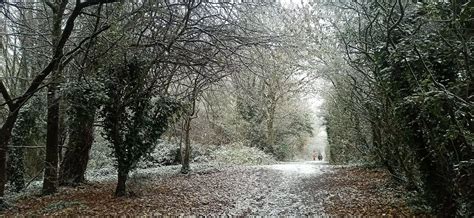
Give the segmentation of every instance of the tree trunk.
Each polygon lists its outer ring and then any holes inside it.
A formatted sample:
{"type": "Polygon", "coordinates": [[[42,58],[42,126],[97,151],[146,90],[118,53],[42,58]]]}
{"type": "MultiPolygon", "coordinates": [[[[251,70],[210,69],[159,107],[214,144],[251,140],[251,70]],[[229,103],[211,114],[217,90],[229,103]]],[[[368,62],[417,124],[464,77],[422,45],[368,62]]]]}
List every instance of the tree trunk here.
{"type": "Polygon", "coordinates": [[[196,107],[197,91],[196,86],[195,88],[192,95],[190,99],[191,105],[191,110],[186,114],[184,126],[185,142],[182,152],[181,156],[182,158],[182,164],[181,173],[185,174],[189,173],[190,169],[191,144],[190,139],[191,122],[196,111],[196,107]]]}
{"type": "Polygon", "coordinates": [[[59,124],[58,152],[58,159],[59,163],[62,163],[64,158],[63,154],[65,142],[66,142],[68,131],[68,127],[65,120],[66,113],[64,110],[64,108],[68,107],[64,104],[64,101],[61,101],[60,104],[59,124]]]}
{"type": "Polygon", "coordinates": [[[182,160],[182,137],[180,137],[179,144],[179,148],[177,150],[175,157],[174,164],[180,164],[182,160]]]}
{"type": "Polygon", "coordinates": [[[275,108],[273,104],[270,106],[267,116],[268,114],[267,121],[267,145],[269,149],[269,151],[274,151],[275,141],[274,126],[275,112],[275,108]]]}
{"type": "Polygon", "coordinates": [[[70,128],[69,141],[60,170],[60,185],[76,185],[85,182],[85,174],[89,158],[89,154],[94,138],[94,126],[93,128],[95,114],[95,110],[91,112],[83,111],[79,108],[75,109],[74,120],[70,128]],[[92,113],[85,116],[78,115],[85,113],[92,113]]]}
{"type": "Polygon", "coordinates": [[[7,167],[6,169],[8,143],[11,137],[13,128],[16,121],[18,117],[19,108],[16,108],[9,114],[5,122],[0,130],[0,208],[4,207],[4,203],[3,198],[4,197],[5,185],[7,181],[6,175],[7,167]]]}
{"type": "Polygon", "coordinates": [[[190,141],[190,133],[191,125],[190,127],[191,121],[191,117],[189,116],[185,118],[184,130],[185,138],[184,142],[185,141],[181,156],[182,158],[182,164],[181,173],[185,174],[189,173],[190,169],[190,146],[191,148],[190,141]]]}
{"type": "Polygon", "coordinates": [[[123,169],[119,169],[118,172],[118,179],[115,194],[116,197],[121,197],[126,195],[126,182],[128,178],[128,171],[123,169]]]}
{"type": "MultiPolygon", "coordinates": [[[[58,158],[60,127],[60,107],[59,100],[60,102],[59,93],[60,81],[59,81],[62,69],[61,63],[59,61],[54,67],[51,77],[50,83],[48,86],[48,94],[47,133],[46,153],[45,164],[45,171],[43,181],[43,194],[51,194],[57,192],[58,178],[58,158]]],[[[62,21],[65,9],[68,2],[63,0],[57,2],[56,9],[52,11],[54,12],[52,30],[52,35],[53,49],[54,53],[58,53],[60,58],[63,56],[63,49],[59,49],[55,46],[60,43],[62,21]]]]}
{"type": "Polygon", "coordinates": [[[59,114],[60,110],[59,105],[58,88],[57,84],[53,82],[48,88],[48,103],[47,126],[47,142],[46,147],[45,170],[43,182],[43,194],[51,194],[57,192],[58,174],[58,157],[59,135],[59,114]]]}

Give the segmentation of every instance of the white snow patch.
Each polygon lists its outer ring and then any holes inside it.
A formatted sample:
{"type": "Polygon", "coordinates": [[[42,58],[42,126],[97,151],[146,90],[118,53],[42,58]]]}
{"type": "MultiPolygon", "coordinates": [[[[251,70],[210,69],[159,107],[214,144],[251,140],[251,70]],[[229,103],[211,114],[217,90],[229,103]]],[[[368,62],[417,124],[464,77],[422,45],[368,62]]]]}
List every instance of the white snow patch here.
{"type": "Polygon", "coordinates": [[[285,172],[285,173],[306,174],[318,174],[322,173],[321,168],[321,164],[325,162],[317,161],[308,161],[306,162],[288,163],[269,165],[267,166],[268,168],[285,172]]]}

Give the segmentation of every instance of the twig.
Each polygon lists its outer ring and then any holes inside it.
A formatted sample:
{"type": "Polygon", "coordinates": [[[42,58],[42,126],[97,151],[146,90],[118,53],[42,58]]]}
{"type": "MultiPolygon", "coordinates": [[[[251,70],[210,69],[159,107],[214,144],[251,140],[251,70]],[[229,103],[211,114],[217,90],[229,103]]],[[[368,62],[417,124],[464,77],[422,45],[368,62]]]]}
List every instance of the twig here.
{"type": "Polygon", "coordinates": [[[39,177],[40,174],[41,176],[42,172],[43,174],[44,168],[40,171],[31,179],[30,180],[25,186],[23,189],[24,190],[26,190],[29,185],[39,177]]]}

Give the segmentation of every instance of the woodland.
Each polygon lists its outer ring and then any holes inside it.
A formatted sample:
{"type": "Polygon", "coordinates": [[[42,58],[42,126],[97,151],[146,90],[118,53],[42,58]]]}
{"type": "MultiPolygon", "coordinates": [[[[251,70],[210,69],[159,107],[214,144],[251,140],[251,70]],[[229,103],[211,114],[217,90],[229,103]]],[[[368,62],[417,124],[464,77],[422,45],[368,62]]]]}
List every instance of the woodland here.
{"type": "MultiPolygon", "coordinates": [[[[154,193],[164,199],[165,191],[190,184],[206,210],[177,210],[168,213],[188,214],[283,215],[361,214],[344,200],[400,198],[423,212],[417,213],[398,211],[399,215],[415,214],[470,217],[474,215],[474,82],[474,0],[425,1],[421,0],[330,1],[254,0],[0,0],[0,213],[26,214],[22,200],[58,198],[78,200],[54,205],[58,214],[110,214],[106,211],[88,213],[76,189],[80,187],[110,196],[110,201],[133,206],[141,196],[152,197],[138,191],[142,187],[162,184],[154,193]],[[255,182],[254,205],[246,205],[234,197],[244,193],[255,182]],[[227,197],[207,196],[214,201],[200,199],[221,189],[227,197]],[[296,208],[281,209],[289,205],[280,198],[300,202],[296,208]],[[230,183],[217,186],[210,173],[230,183]],[[297,170],[299,174],[278,174],[271,170],[297,170]],[[372,187],[384,185],[398,187],[372,192],[372,187]],[[154,177],[147,184],[137,185],[136,179],[154,177]],[[325,157],[322,162],[314,161],[315,153],[325,157]],[[350,190],[363,191],[360,197],[350,190]],[[354,184],[348,189],[337,188],[354,184]],[[245,179],[234,179],[235,174],[245,179]],[[198,187],[209,187],[207,192],[198,187]]],[[[169,208],[193,208],[195,204],[183,201],[169,208]]],[[[169,202],[178,201],[185,191],[175,191],[169,202]]],[[[386,215],[385,209],[379,208],[367,215],[386,215]]],[[[169,207],[154,198],[151,207],[169,207]]],[[[56,215],[44,208],[32,214],[56,215]]]]}

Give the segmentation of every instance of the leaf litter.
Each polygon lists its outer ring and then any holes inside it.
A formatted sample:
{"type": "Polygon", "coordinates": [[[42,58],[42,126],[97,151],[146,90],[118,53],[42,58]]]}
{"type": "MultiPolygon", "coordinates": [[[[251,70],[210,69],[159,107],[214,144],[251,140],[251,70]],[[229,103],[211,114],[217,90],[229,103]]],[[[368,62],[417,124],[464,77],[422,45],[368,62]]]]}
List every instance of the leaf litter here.
{"type": "Polygon", "coordinates": [[[259,215],[281,216],[286,215],[341,215],[402,216],[417,215],[405,204],[404,190],[392,184],[388,173],[383,170],[358,167],[341,167],[322,164],[318,162],[301,162],[297,163],[285,163],[263,166],[193,165],[194,171],[187,175],[180,174],[177,166],[160,167],[155,170],[148,170],[135,174],[129,181],[129,197],[116,198],[112,195],[116,184],[109,179],[91,182],[77,187],[62,187],[57,194],[48,196],[30,195],[17,200],[12,208],[2,214],[7,216],[18,215],[82,215],[86,216],[101,215],[234,215],[238,216],[259,215]]]}

